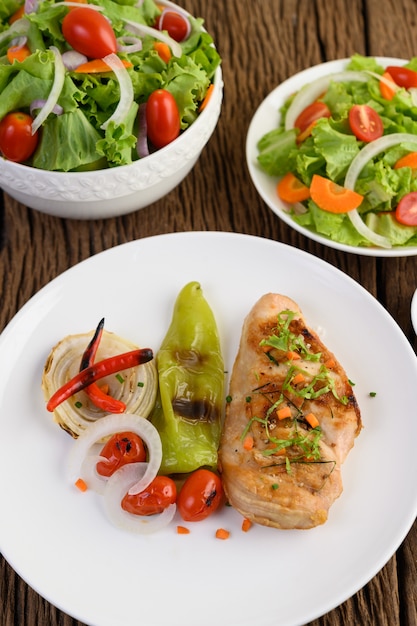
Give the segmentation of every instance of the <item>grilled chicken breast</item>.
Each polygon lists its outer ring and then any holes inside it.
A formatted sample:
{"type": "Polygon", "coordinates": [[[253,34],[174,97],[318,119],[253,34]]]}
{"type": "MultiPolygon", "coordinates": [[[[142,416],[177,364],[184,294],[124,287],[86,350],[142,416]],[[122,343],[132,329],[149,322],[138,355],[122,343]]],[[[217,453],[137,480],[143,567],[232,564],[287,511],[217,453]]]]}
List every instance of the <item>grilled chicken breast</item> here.
{"type": "Polygon", "coordinates": [[[244,321],[240,344],[231,376],[229,394],[219,452],[219,463],[225,491],[231,505],[243,515],[256,523],[283,529],[309,529],[327,521],[329,508],[342,492],[341,466],[361,429],[360,411],[346,373],[334,355],[325,346],[314,331],[308,327],[297,304],[287,297],[277,294],[266,294],[257,302],[244,321]]]}

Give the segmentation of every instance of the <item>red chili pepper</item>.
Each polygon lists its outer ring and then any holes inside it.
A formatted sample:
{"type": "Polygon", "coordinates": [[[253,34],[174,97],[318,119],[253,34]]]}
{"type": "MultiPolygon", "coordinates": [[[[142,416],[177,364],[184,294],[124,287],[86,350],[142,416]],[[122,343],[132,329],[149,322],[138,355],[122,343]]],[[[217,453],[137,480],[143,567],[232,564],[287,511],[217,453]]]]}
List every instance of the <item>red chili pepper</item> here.
{"type": "MultiPolygon", "coordinates": [[[[124,402],[120,401],[106,393],[95,383],[93,383],[84,390],[94,405],[106,412],[118,414],[122,413],[126,410],[126,406],[124,402]]],[[[104,317],[99,323],[94,334],[81,359],[80,372],[93,364],[97,352],[104,328],[104,317]]]]}
{"type": "Polygon", "coordinates": [[[74,377],[55,392],[46,405],[47,410],[51,412],[64,401],[76,393],[84,389],[101,378],[114,373],[149,362],[153,359],[153,351],[147,348],[135,350],[105,359],[96,363],[80,372],[74,377]]]}

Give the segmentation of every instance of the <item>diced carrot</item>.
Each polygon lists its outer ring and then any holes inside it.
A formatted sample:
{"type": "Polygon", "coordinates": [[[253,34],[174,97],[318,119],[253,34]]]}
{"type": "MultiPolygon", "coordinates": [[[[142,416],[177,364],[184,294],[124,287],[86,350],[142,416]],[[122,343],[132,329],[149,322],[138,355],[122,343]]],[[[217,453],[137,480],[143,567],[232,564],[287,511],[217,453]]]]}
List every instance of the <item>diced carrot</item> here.
{"type": "Polygon", "coordinates": [[[341,186],[322,176],[315,174],[313,176],[310,188],[310,194],[313,201],[323,210],[333,213],[346,213],[359,207],[364,197],[356,192],[341,186]]]}
{"type": "Polygon", "coordinates": [[[82,492],[86,492],[88,488],[86,483],[82,478],[78,478],[75,483],[75,486],[82,492]]]}
{"type": "Polygon", "coordinates": [[[205,96],[199,108],[199,112],[202,112],[206,107],[213,93],[214,89],[214,85],[212,82],[208,88],[205,96]]]}
{"type": "Polygon", "coordinates": [[[279,181],[277,185],[277,193],[280,199],[287,203],[301,202],[308,199],[310,196],[310,189],[300,181],[292,172],[287,172],[279,181]]]}
{"type": "Polygon", "coordinates": [[[280,420],[291,417],[291,410],[289,406],[286,406],[282,408],[277,410],[276,413],[279,420],[280,420]]]}
{"type": "Polygon", "coordinates": [[[168,63],[172,56],[171,50],[167,43],[160,41],[156,41],[153,45],[154,48],[157,52],[160,58],[166,63],[168,63]]]}
{"type": "Polygon", "coordinates": [[[101,385],[99,385],[100,390],[105,394],[109,395],[109,387],[108,383],[104,383],[101,385]]]}
{"type": "Polygon", "coordinates": [[[398,87],[392,77],[387,71],[382,74],[382,79],[379,83],[380,92],[383,98],[387,100],[392,100],[398,87]],[[392,82],[392,87],[388,84],[392,82]]]}
{"type": "Polygon", "coordinates": [[[215,537],[218,539],[225,540],[229,538],[230,536],[230,531],[227,530],[223,528],[220,528],[216,530],[215,537]]]}
{"type": "Polygon", "coordinates": [[[300,355],[296,352],[291,350],[287,352],[286,355],[289,360],[297,360],[301,358],[300,355]]]}
{"type": "Polygon", "coordinates": [[[177,527],[177,534],[189,534],[190,532],[190,530],[186,527],[179,525],[177,527]]]}
{"type": "Polygon", "coordinates": [[[244,518],[242,522],[242,527],[241,527],[243,532],[248,532],[252,526],[252,522],[247,518],[244,518]]]}
{"type": "Polygon", "coordinates": [[[317,122],[317,119],[310,124],[301,132],[297,135],[296,139],[296,143],[299,144],[301,143],[308,137],[312,134],[312,131],[317,122]]]}
{"type": "Polygon", "coordinates": [[[254,440],[252,435],[249,432],[245,437],[243,441],[243,448],[248,451],[252,449],[254,444],[254,440]]]}
{"type": "Polygon", "coordinates": [[[305,376],[300,372],[296,374],[292,380],[292,383],[296,385],[304,382],[305,380],[305,376]]]}
{"type": "Polygon", "coordinates": [[[30,50],[27,45],[21,46],[13,46],[7,49],[7,59],[11,65],[15,60],[21,62],[32,54],[30,50]]]}
{"type": "Polygon", "coordinates": [[[335,367],[336,363],[334,359],[331,357],[327,359],[324,364],[327,369],[331,369],[335,367]]]}
{"type": "Polygon", "coordinates": [[[394,169],[398,169],[404,167],[409,167],[414,170],[416,170],[417,168],[417,152],[410,152],[404,156],[399,159],[394,165],[394,169]]]}
{"type": "Polygon", "coordinates": [[[312,413],[307,413],[309,414],[305,415],[305,419],[312,428],[317,428],[315,427],[319,426],[319,422],[315,415],[312,413]]]}
{"type": "Polygon", "coordinates": [[[24,3],[20,8],[16,10],[16,11],[9,19],[9,24],[13,24],[16,21],[24,16],[24,3]]]}
{"type": "MultiPolygon", "coordinates": [[[[112,70],[105,62],[104,60],[100,59],[95,59],[90,61],[89,61],[78,66],[75,70],[76,73],[100,73],[111,72],[112,70]]],[[[121,60],[125,68],[133,67],[133,64],[130,62],[125,60],[121,60]]]]}

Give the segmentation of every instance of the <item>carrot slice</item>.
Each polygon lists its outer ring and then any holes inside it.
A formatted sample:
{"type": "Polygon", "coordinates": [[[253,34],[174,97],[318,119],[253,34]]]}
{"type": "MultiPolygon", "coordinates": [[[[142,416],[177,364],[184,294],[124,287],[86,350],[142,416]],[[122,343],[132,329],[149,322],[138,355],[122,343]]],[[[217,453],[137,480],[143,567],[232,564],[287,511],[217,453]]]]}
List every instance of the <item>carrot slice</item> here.
{"type": "Polygon", "coordinates": [[[291,417],[291,411],[290,407],[286,406],[276,411],[279,420],[280,420],[291,417]]]}
{"type": "Polygon", "coordinates": [[[186,527],[179,525],[177,527],[177,534],[189,534],[190,532],[190,530],[186,527]]]}
{"type": "Polygon", "coordinates": [[[88,488],[86,483],[85,482],[82,478],[78,478],[75,483],[75,486],[82,492],[86,492],[88,488]]]}
{"type": "Polygon", "coordinates": [[[304,418],[312,428],[316,428],[319,424],[319,422],[316,416],[312,413],[308,413],[304,418]]]}
{"type": "Polygon", "coordinates": [[[20,8],[16,10],[16,11],[9,19],[9,24],[13,24],[16,21],[24,16],[24,3],[20,8]]]}
{"type": "Polygon", "coordinates": [[[214,85],[212,82],[208,88],[206,92],[205,96],[199,108],[199,112],[201,112],[205,109],[208,104],[209,100],[210,100],[214,90],[214,85]]]}
{"type": "Polygon", "coordinates": [[[292,203],[297,202],[301,202],[308,199],[310,196],[310,189],[300,181],[292,172],[287,172],[280,180],[277,185],[277,193],[282,201],[292,203]]]}
{"type": "Polygon", "coordinates": [[[218,530],[217,528],[215,535],[217,539],[225,540],[229,538],[230,536],[230,531],[227,530],[223,528],[219,528],[218,530]]]}
{"type": "Polygon", "coordinates": [[[387,100],[392,100],[394,96],[397,89],[397,86],[395,82],[389,72],[384,72],[382,76],[383,79],[379,83],[380,92],[383,98],[387,100]],[[386,83],[391,82],[393,86],[392,88],[386,83]]]}
{"type": "Polygon", "coordinates": [[[410,152],[404,156],[399,159],[394,165],[394,169],[398,169],[404,167],[409,167],[414,170],[417,169],[417,152],[410,152]]]}
{"type": "Polygon", "coordinates": [[[301,383],[304,382],[305,382],[305,376],[300,372],[296,374],[292,380],[292,383],[296,385],[301,383]]]}
{"type": "Polygon", "coordinates": [[[249,432],[245,437],[243,441],[243,448],[248,451],[252,449],[254,445],[254,441],[253,437],[249,432]]]}
{"type": "Polygon", "coordinates": [[[290,360],[297,360],[301,359],[300,355],[296,352],[291,350],[287,352],[286,355],[289,361],[290,360]]]}
{"type": "MultiPolygon", "coordinates": [[[[75,69],[75,73],[99,73],[110,72],[113,70],[101,59],[95,59],[82,64],[75,69]]],[[[125,60],[121,60],[125,68],[133,67],[133,64],[130,62],[125,60]]]]}
{"type": "Polygon", "coordinates": [[[312,179],[310,190],[312,200],[323,210],[333,213],[346,213],[359,207],[363,199],[363,196],[354,191],[341,186],[322,176],[315,174],[312,179]]]}
{"type": "Polygon", "coordinates": [[[30,50],[27,45],[21,46],[13,46],[7,49],[7,59],[11,65],[15,60],[21,62],[32,54],[30,50]]]}
{"type": "Polygon", "coordinates": [[[248,518],[244,518],[242,522],[242,527],[241,527],[243,532],[248,532],[252,525],[252,523],[248,518]]]}
{"type": "Polygon", "coordinates": [[[153,47],[157,52],[161,59],[166,63],[168,63],[171,58],[172,55],[170,47],[164,42],[160,41],[156,41],[153,45],[153,47]]]}

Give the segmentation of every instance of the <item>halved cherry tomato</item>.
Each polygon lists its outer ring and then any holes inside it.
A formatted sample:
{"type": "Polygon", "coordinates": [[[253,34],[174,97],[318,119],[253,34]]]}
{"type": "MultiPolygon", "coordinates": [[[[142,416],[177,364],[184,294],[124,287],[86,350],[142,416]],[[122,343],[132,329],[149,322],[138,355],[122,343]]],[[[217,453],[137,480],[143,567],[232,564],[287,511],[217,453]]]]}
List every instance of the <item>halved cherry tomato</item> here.
{"type": "Polygon", "coordinates": [[[35,152],[39,137],[38,132],[32,135],[32,124],[33,120],[30,115],[22,112],[10,112],[0,121],[0,151],[5,158],[15,162],[24,162],[35,152]]]}
{"type": "Polygon", "coordinates": [[[316,101],[306,107],[298,116],[294,124],[294,127],[299,129],[301,133],[302,133],[315,122],[319,119],[325,117],[331,117],[331,112],[327,105],[323,102],[316,101]]]}
{"type": "Polygon", "coordinates": [[[417,226],[417,192],[410,192],[403,197],[398,204],[395,212],[395,216],[398,222],[404,225],[411,226],[417,226]]]}
{"type": "Polygon", "coordinates": [[[383,135],[383,123],[378,113],[370,106],[364,104],[352,106],[349,112],[349,122],[351,130],[358,139],[365,142],[369,142],[375,140],[383,135]]]}
{"type": "Polygon", "coordinates": [[[179,43],[184,40],[187,34],[188,30],[187,18],[175,11],[165,11],[163,15],[162,24],[161,23],[161,16],[158,16],[155,22],[155,28],[167,31],[170,37],[179,43]]]}
{"type": "Polygon", "coordinates": [[[98,462],[96,466],[97,473],[103,476],[109,477],[119,468],[129,463],[142,462],[146,461],[146,450],[142,440],[139,436],[131,432],[122,432],[112,436],[105,445],[99,455],[106,458],[108,461],[98,462]]]}
{"type": "Polygon", "coordinates": [[[165,509],[171,504],[175,503],[177,495],[177,491],[175,483],[172,479],[166,476],[157,476],[144,491],[134,495],[127,493],[122,500],[121,505],[124,510],[135,515],[142,515],[147,516],[161,513],[165,509]]]}
{"type": "Polygon", "coordinates": [[[417,72],[405,67],[399,66],[387,66],[386,70],[398,86],[408,89],[413,87],[417,87],[417,72]]]}
{"type": "Polygon", "coordinates": [[[109,54],[117,52],[117,41],[113,30],[109,22],[99,11],[90,8],[78,7],[67,13],[62,22],[62,32],[67,42],[71,45],[73,49],[85,55],[90,58],[102,58],[109,54]]]}
{"type": "Polygon", "coordinates": [[[221,480],[218,475],[211,471],[206,469],[198,469],[189,476],[184,483],[180,491],[177,502],[179,512],[184,521],[200,521],[206,518],[217,510],[223,499],[223,490],[221,480]]]}
{"type": "Polygon", "coordinates": [[[179,111],[175,99],[169,91],[162,89],[157,89],[149,96],[146,107],[146,113],[147,131],[149,139],[156,148],[161,148],[173,141],[180,134],[180,120],[179,111]]]}

